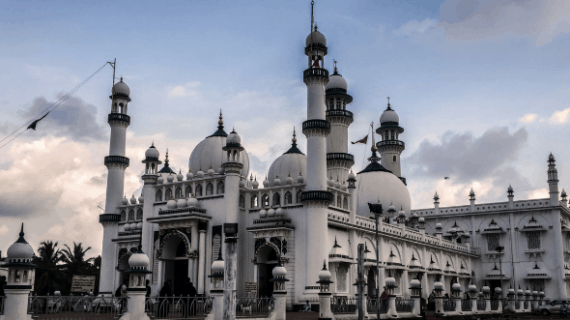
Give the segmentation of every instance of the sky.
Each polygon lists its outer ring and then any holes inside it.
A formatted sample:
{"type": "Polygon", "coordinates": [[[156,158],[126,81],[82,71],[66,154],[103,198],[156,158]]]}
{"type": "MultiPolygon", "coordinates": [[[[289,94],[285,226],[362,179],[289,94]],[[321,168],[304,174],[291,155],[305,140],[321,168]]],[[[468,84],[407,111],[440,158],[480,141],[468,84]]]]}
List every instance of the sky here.
{"type": "MultiPolygon", "coordinates": [[[[473,187],[479,203],[506,200],[507,185],[512,184],[517,200],[548,197],[547,160],[550,151],[556,156],[561,189],[570,183],[570,149],[565,144],[570,118],[567,54],[570,44],[570,2],[563,0],[489,0],[354,1],[316,0],[315,21],[326,38],[329,51],[324,64],[331,71],[334,58],[355,101],[347,107],[356,115],[348,133],[350,141],[361,139],[386,108],[387,96],[400,118],[406,149],[402,155],[402,175],[407,178],[413,209],[433,207],[433,193],[438,192],[442,206],[468,204],[468,192],[473,187]]],[[[125,189],[127,196],[140,196],[143,153],[153,141],[163,156],[168,147],[171,166],[186,173],[190,154],[195,145],[216,130],[219,111],[223,111],[227,131],[234,127],[250,155],[252,174],[262,181],[273,160],[289,148],[293,127],[299,128],[306,117],[306,89],[301,76],[307,64],[303,46],[310,29],[310,2],[306,0],[278,1],[173,1],[3,1],[0,5],[0,137],[6,136],[68,92],[110,60],[117,59],[117,73],[131,88],[127,150],[132,165],[126,170],[125,189]]],[[[105,121],[110,110],[112,67],[106,66],[38,125],[37,131],[28,130],[0,151],[0,248],[4,252],[16,238],[21,222],[25,223],[26,237],[35,249],[44,240],[58,241],[60,245],[78,242],[91,247],[90,255],[100,255],[103,230],[97,219],[104,205],[106,174],[103,158],[108,154],[110,129],[105,121]]],[[[356,159],[353,169],[359,171],[370,153],[370,145],[349,145],[356,159]]],[[[306,151],[305,136],[298,135],[301,150],[306,151]]]]}

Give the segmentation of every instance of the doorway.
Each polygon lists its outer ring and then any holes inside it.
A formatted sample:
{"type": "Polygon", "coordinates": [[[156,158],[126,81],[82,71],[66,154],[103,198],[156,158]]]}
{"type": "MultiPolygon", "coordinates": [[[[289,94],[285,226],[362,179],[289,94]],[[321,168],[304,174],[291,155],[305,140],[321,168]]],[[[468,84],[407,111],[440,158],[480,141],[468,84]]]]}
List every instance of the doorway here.
{"type": "Polygon", "coordinates": [[[273,278],[272,274],[273,268],[277,265],[278,259],[277,253],[272,247],[268,246],[264,246],[259,250],[257,262],[258,274],[258,297],[271,297],[273,292],[273,282],[269,281],[273,278]]]}
{"type": "Polygon", "coordinates": [[[186,255],[186,245],[179,237],[172,237],[165,243],[162,256],[164,265],[164,281],[171,280],[171,293],[177,296],[181,295],[184,291],[183,285],[188,277],[188,259],[186,255]]]}

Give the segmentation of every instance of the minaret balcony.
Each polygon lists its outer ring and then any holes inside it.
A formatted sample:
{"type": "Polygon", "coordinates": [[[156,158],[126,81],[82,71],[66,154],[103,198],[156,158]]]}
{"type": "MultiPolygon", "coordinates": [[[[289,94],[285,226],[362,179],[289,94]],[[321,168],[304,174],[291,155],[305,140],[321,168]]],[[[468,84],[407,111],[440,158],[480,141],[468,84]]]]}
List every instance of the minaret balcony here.
{"type": "Polygon", "coordinates": [[[314,190],[312,191],[306,191],[302,192],[301,197],[301,202],[312,201],[332,202],[334,199],[334,194],[330,192],[326,191],[314,190]]]}
{"type": "Polygon", "coordinates": [[[397,140],[384,140],[377,142],[376,145],[378,148],[388,146],[399,146],[403,148],[401,149],[405,149],[405,144],[403,141],[397,140]]]}
{"type": "Polygon", "coordinates": [[[347,110],[327,110],[326,112],[326,116],[329,117],[346,117],[352,119],[353,119],[353,113],[347,110]]]}
{"type": "Polygon", "coordinates": [[[327,162],[334,162],[339,161],[346,162],[350,163],[350,167],[353,163],[354,165],[354,157],[352,154],[342,153],[327,153],[327,162]]]}
{"type": "Polygon", "coordinates": [[[303,134],[307,136],[316,135],[322,135],[327,136],[330,132],[330,124],[328,121],[319,119],[311,119],[313,120],[308,120],[303,122],[302,125],[303,134]]]}
{"type": "Polygon", "coordinates": [[[124,123],[130,124],[130,116],[120,113],[110,113],[108,116],[108,123],[115,121],[126,122],[124,123]]]}
{"type": "Polygon", "coordinates": [[[99,221],[100,223],[107,222],[119,222],[121,218],[120,214],[115,214],[108,213],[104,214],[101,214],[99,217],[99,221]]]}
{"type": "Polygon", "coordinates": [[[323,68],[311,68],[304,70],[303,75],[304,80],[306,80],[313,77],[322,78],[326,79],[326,82],[328,82],[329,74],[328,70],[327,70],[323,68]]]}
{"type": "Polygon", "coordinates": [[[125,165],[128,167],[130,163],[130,162],[129,158],[121,156],[106,156],[104,159],[104,163],[107,167],[108,164],[120,164],[125,165]]]}

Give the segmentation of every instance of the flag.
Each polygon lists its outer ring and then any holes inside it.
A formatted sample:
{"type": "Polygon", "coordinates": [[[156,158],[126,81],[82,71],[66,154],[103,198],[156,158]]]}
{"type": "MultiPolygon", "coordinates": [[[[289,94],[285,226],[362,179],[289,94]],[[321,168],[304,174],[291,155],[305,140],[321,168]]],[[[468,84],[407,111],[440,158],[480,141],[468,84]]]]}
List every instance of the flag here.
{"type": "Polygon", "coordinates": [[[354,142],[350,142],[353,144],[359,144],[357,143],[367,144],[368,137],[368,133],[366,136],[359,140],[354,142]]]}
{"type": "Polygon", "coordinates": [[[36,130],[36,126],[38,123],[40,121],[46,117],[51,111],[48,111],[44,116],[34,121],[28,126],[26,130],[31,129],[36,130]]]}

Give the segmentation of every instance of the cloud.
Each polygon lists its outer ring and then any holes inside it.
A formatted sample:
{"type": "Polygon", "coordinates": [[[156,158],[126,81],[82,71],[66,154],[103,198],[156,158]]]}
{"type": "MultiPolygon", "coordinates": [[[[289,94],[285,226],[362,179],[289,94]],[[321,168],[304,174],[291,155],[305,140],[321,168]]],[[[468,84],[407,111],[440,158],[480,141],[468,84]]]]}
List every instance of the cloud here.
{"type": "Polygon", "coordinates": [[[535,121],[538,117],[538,116],[539,115],[530,113],[525,115],[519,119],[520,122],[527,123],[531,123],[535,121]]]}
{"type": "Polygon", "coordinates": [[[548,1],[536,0],[446,0],[441,6],[438,26],[444,28],[446,38],[460,40],[483,40],[507,37],[530,37],[538,47],[551,42],[556,36],[570,32],[570,1],[564,0],[552,0],[548,1]]]}
{"type": "Polygon", "coordinates": [[[6,224],[2,224],[4,225],[0,226],[0,236],[3,236],[7,234],[10,230],[10,229],[6,224]]]}
{"type": "Polygon", "coordinates": [[[193,81],[187,83],[183,85],[173,87],[169,92],[169,96],[174,97],[189,97],[189,96],[193,97],[197,95],[198,93],[197,89],[201,86],[201,82],[197,81],[193,81]]]}
{"type": "MultiPolygon", "coordinates": [[[[59,137],[65,137],[84,142],[90,140],[104,140],[106,134],[102,127],[96,122],[97,109],[95,106],[88,104],[78,97],[70,97],[56,108],[51,111],[49,115],[38,123],[35,132],[30,130],[24,134],[25,137],[42,136],[49,134],[59,137]]],[[[19,111],[18,114],[23,121],[40,118],[36,115],[43,115],[43,111],[55,102],[49,101],[44,97],[36,97],[28,108],[19,111]]],[[[58,94],[57,99],[61,98],[64,94],[58,94]]]]}
{"type": "Polygon", "coordinates": [[[481,137],[476,138],[470,133],[459,134],[452,132],[446,132],[441,139],[441,143],[434,143],[424,139],[418,149],[406,161],[412,165],[411,171],[413,176],[419,176],[435,178],[441,178],[448,176],[456,182],[463,182],[490,177],[498,169],[508,162],[516,159],[520,150],[527,140],[527,132],[525,128],[520,129],[511,135],[506,127],[487,130],[481,137]]]}
{"type": "Polygon", "coordinates": [[[559,111],[555,111],[549,119],[550,122],[556,124],[562,124],[567,123],[570,118],[570,108],[566,108],[566,109],[559,111]]]}
{"type": "Polygon", "coordinates": [[[423,34],[437,26],[437,20],[429,18],[427,18],[422,21],[415,20],[415,19],[408,22],[403,25],[394,32],[396,35],[413,36],[423,34]]]}

